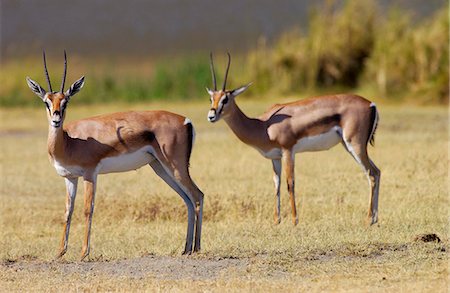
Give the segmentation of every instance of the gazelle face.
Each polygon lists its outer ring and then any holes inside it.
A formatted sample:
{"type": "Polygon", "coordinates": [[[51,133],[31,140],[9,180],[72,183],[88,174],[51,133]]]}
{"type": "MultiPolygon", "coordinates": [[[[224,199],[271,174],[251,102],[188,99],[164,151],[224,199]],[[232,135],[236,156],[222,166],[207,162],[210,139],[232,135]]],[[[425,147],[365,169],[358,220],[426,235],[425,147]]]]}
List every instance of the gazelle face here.
{"type": "Polygon", "coordinates": [[[226,90],[226,88],[228,73],[231,61],[231,57],[229,53],[227,53],[228,57],[228,62],[227,67],[225,73],[223,85],[221,90],[217,90],[217,86],[215,73],[212,52],[210,55],[210,64],[214,89],[214,90],[207,88],[207,91],[210,96],[211,103],[211,107],[208,113],[208,121],[213,123],[217,121],[222,117],[228,115],[230,112],[230,108],[233,108],[234,102],[235,97],[246,90],[250,85],[251,83],[233,90],[226,90]]]}
{"type": "Polygon", "coordinates": [[[230,100],[230,92],[220,90],[218,91],[213,91],[209,89],[207,89],[210,96],[211,102],[211,107],[208,113],[207,117],[209,122],[214,122],[218,121],[223,113],[226,113],[226,107],[228,103],[230,100]]]}
{"type": "Polygon", "coordinates": [[[65,111],[70,98],[74,95],[83,87],[84,83],[84,76],[78,80],[74,83],[71,86],[66,92],[47,92],[36,82],[27,77],[27,83],[30,88],[36,95],[40,97],[46,106],[47,110],[47,114],[50,126],[57,128],[61,126],[65,116],[65,111]]]}
{"type": "Polygon", "coordinates": [[[47,114],[50,126],[57,128],[61,127],[65,116],[65,112],[67,104],[72,96],[76,94],[84,85],[84,76],[79,79],[71,85],[69,89],[64,93],[64,87],[66,78],[67,68],[67,62],[66,51],[64,51],[64,72],[62,80],[61,87],[59,92],[53,91],[47,69],[45,54],[45,50],[43,53],[43,57],[45,73],[47,81],[49,88],[49,93],[41,86],[36,82],[28,77],[26,79],[28,85],[31,90],[39,97],[40,97],[46,106],[47,110],[47,114]]]}
{"type": "Polygon", "coordinates": [[[69,100],[64,94],[60,93],[46,93],[43,99],[44,104],[46,105],[47,111],[47,115],[49,122],[50,126],[57,128],[61,126],[65,116],[65,111],[69,100]]]}
{"type": "Polygon", "coordinates": [[[245,91],[252,83],[246,85],[230,91],[224,90],[215,91],[208,89],[207,90],[210,96],[211,102],[211,107],[208,113],[208,121],[213,123],[217,121],[222,117],[226,117],[230,113],[230,109],[235,108],[235,97],[245,91]]]}

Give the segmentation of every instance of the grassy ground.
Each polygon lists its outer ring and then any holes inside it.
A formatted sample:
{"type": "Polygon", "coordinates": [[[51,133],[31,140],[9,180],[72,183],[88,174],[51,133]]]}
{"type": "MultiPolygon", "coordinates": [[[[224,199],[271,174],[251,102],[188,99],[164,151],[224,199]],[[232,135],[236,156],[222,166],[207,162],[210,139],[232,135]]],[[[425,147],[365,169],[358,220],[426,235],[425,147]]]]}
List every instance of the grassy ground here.
{"type": "MultiPolygon", "coordinates": [[[[2,109],[0,129],[1,145],[1,188],[0,291],[128,291],[142,290],[167,292],[192,291],[292,291],[426,291],[441,292],[448,290],[449,222],[448,173],[448,125],[447,110],[443,108],[419,108],[399,106],[380,106],[381,121],[377,132],[376,147],[369,149],[370,155],[382,171],[378,225],[366,227],[364,223],[368,207],[368,190],[366,178],[351,157],[339,145],[328,152],[297,154],[296,174],[299,226],[292,227],[287,192],[284,185],[282,191],[282,223],[276,227],[272,224],[274,203],[271,164],[254,150],[238,141],[224,123],[208,124],[205,117],[209,107],[206,97],[204,102],[134,105],[133,109],[167,109],[186,115],[193,120],[197,134],[191,161],[191,175],[206,195],[202,252],[192,257],[181,257],[186,227],[186,212],[182,200],[173,192],[148,168],[126,173],[103,175],[99,179],[93,226],[91,254],[88,262],[78,263],[82,236],[82,193],[78,194],[69,243],[69,249],[63,261],[54,261],[62,228],[65,199],[64,181],[57,176],[46,155],[46,139],[47,123],[43,109],[2,109]],[[436,233],[443,241],[428,243],[414,241],[414,237],[422,233],[436,233]]],[[[77,106],[75,97],[68,110],[67,120],[126,109],[131,106],[77,106]]],[[[242,98],[238,101],[250,116],[264,111],[271,103],[267,101],[246,101],[242,98]]]]}

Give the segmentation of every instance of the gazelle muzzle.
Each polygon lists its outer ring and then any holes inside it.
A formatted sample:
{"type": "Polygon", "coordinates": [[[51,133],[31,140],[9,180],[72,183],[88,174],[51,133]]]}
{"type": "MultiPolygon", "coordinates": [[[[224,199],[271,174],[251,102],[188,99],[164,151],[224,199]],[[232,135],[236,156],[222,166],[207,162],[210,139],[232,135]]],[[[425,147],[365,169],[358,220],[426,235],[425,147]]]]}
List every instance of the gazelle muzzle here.
{"type": "Polygon", "coordinates": [[[61,112],[59,111],[55,111],[51,116],[51,126],[55,127],[59,127],[60,126],[62,121],[61,112]]]}
{"type": "Polygon", "coordinates": [[[208,113],[208,116],[207,117],[209,122],[216,122],[218,119],[218,117],[216,109],[212,108],[211,108],[208,113]]]}

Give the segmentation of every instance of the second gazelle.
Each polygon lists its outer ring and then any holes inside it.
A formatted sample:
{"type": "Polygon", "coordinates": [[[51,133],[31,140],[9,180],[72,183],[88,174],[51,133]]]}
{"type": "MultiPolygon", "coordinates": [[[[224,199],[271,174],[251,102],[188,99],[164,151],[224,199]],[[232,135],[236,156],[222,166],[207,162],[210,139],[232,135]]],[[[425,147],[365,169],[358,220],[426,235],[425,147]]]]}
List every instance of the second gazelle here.
{"type": "Polygon", "coordinates": [[[214,90],[207,89],[211,99],[211,107],[208,113],[208,121],[215,122],[222,118],[241,141],[257,149],[264,157],[272,160],[276,197],[276,201],[274,217],[276,223],[280,223],[280,183],[282,164],[284,163],[294,225],[298,223],[298,218],[296,210],[294,190],[294,171],[295,153],[302,152],[327,150],[339,143],[341,143],[363,169],[369,181],[370,195],[368,216],[370,225],[376,223],[378,219],[378,202],[380,178],[380,171],[370,159],[367,152],[367,146],[369,142],[373,145],[375,132],[378,122],[378,112],[375,104],[359,96],[347,94],[322,96],[284,104],[276,104],[269,108],[264,114],[257,118],[249,118],[240,110],[235,101],[235,97],[245,91],[251,84],[245,85],[233,90],[226,90],[226,84],[231,58],[228,53],[228,63],[222,88],[218,91],[216,81],[212,53],[210,59],[214,90]]]}

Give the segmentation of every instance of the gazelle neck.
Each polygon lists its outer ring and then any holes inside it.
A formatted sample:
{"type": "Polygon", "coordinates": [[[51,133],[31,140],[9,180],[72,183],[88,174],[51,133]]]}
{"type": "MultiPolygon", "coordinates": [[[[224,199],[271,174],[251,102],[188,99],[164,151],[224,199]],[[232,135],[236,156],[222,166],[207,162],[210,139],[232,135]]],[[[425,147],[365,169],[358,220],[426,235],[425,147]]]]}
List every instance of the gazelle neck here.
{"type": "Polygon", "coordinates": [[[255,146],[262,146],[270,144],[267,134],[266,129],[264,122],[258,119],[254,118],[250,118],[245,115],[235,102],[236,101],[232,100],[229,105],[228,114],[223,117],[224,120],[230,128],[241,141],[247,144],[255,146]]]}
{"type": "Polygon", "coordinates": [[[62,124],[60,127],[56,128],[52,126],[49,125],[48,138],[47,142],[49,155],[54,158],[58,158],[64,156],[65,148],[66,134],[64,130],[62,124]]]}

